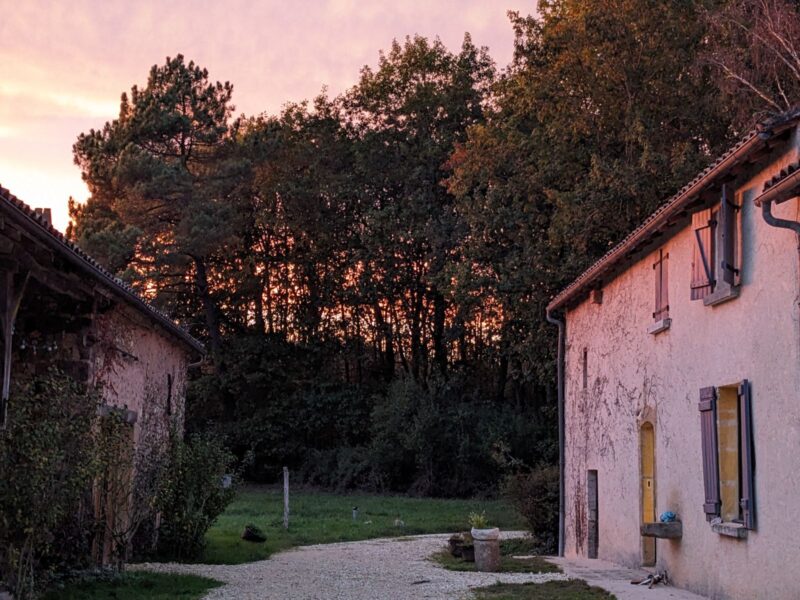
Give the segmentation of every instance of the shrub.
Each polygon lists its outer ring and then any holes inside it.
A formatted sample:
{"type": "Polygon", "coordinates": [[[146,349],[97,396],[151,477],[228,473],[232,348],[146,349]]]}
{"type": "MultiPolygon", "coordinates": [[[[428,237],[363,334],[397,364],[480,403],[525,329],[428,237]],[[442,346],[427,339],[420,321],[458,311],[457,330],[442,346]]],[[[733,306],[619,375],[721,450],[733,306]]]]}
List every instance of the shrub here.
{"type": "Polygon", "coordinates": [[[559,471],[557,466],[544,466],[513,474],[508,476],[503,487],[504,494],[526,521],[530,532],[538,544],[540,554],[551,554],[556,551],[558,531],[559,491],[559,471]]]}
{"type": "Polygon", "coordinates": [[[82,566],[89,559],[93,517],[87,495],[96,470],[93,429],[97,400],[62,372],[52,371],[23,383],[16,382],[9,404],[7,428],[0,433],[0,578],[13,592],[17,599],[32,597],[54,572],[82,566]]]}
{"type": "Polygon", "coordinates": [[[499,444],[532,463],[550,459],[549,420],[522,406],[517,407],[494,401],[474,375],[454,371],[449,378],[432,377],[425,386],[409,377],[399,377],[390,385],[386,397],[377,397],[373,411],[369,455],[372,471],[372,481],[379,481],[385,489],[421,495],[453,497],[467,497],[496,493],[500,479],[494,450],[499,444]]]}
{"type": "Polygon", "coordinates": [[[162,518],[158,533],[157,551],[160,556],[176,559],[189,559],[199,557],[204,547],[204,536],[209,528],[234,497],[236,476],[228,488],[223,485],[224,476],[231,471],[235,461],[234,455],[227,449],[219,436],[207,433],[192,435],[187,442],[174,434],[169,447],[169,459],[156,502],[162,518]]]}
{"type": "Polygon", "coordinates": [[[341,492],[357,489],[362,490],[374,490],[378,487],[373,480],[368,451],[365,447],[341,447],[323,450],[310,449],[299,473],[301,481],[310,485],[341,492]]]}
{"type": "Polygon", "coordinates": [[[104,558],[121,570],[126,562],[134,552],[141,555],[152,551],[156,533],[157,517],[156,501],[168,468],[169,457],[164,431],[157,428],[156,424],[148,422],[149,414],[145,411],[136,443],[133,438],[133,426],[125,420],[124,411],[112,409],[106,410],[95,426],[95,451],[98,457],[94,496],[97,537],[111,543],[103,549],[110,553],[104,558]]]}

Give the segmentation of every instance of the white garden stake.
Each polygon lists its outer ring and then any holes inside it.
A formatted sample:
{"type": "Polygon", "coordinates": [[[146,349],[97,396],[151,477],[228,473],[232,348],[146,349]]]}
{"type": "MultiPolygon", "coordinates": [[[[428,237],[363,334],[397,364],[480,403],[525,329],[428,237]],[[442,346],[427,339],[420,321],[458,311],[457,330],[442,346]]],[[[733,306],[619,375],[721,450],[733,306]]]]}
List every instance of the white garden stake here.
{"type": "Polygon", "coordinates": [[[283,519],[284,529],[288,530],[289,522],[289,474],[288,467],[283,467],[284,506],[284,510],[283,519]]]}

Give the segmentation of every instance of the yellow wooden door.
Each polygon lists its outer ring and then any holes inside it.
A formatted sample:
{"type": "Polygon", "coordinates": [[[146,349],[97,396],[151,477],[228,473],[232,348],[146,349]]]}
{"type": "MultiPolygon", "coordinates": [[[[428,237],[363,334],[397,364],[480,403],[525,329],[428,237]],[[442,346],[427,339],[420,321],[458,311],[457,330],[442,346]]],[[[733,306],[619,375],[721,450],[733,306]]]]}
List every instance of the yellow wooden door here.
{"type": "MultiPolygon", "coordinates": [[[[648,422],[642,425],[641,432],[641,471],[642,523],[656,522],[655,489],[655,437],[653,425],[648,422]]],[[[643,565],[654,565],[656,561],[656,539],[651,537],[642,537],[642,545],[643,565]]]]}

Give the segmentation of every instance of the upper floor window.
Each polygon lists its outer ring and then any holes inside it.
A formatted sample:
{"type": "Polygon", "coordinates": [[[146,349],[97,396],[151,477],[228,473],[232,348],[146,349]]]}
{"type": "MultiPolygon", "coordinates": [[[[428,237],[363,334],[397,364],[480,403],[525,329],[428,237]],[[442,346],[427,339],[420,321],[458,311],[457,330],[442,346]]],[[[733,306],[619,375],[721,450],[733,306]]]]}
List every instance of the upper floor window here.
{"type": "Polygon", "coordinates": [[[694,238],[691,285],[691,300],[703,299],[704,304],[711,305],[737,296],[741,277],[741,199],[734,196],[728,185],[724,185],[722,191],[722,198],[718,205],[695,213],[692,217],[692,227],[694,238]]]}
{"type": "Polygon", "coordinates": [[[669,254],[664,252],[663,248],[657,251],[653,267],[655,275],[655,309],[653,313],[653,317],[656,322],[669,318],[668,278],[668,264],[669,254]]]}
{"type": "Polygon", "coordinates": [[[582,385],[584,390],[588,389],[588,348],[584,348],[582,356],[582,385]]]}

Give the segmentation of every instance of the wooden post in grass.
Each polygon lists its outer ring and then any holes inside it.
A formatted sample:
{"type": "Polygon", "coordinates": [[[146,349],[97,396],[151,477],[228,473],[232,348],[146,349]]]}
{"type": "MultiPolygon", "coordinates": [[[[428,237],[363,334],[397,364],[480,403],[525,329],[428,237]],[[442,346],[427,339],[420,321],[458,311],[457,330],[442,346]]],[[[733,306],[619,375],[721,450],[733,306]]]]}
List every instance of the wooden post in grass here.
{"type": "Polygon", "coordinates": [[[288,530],[289,522],[289,474],[288,467],[283,467],[283,480],[284,502],[284,506],[283,521],[284,529],[288,530]]]}

